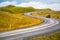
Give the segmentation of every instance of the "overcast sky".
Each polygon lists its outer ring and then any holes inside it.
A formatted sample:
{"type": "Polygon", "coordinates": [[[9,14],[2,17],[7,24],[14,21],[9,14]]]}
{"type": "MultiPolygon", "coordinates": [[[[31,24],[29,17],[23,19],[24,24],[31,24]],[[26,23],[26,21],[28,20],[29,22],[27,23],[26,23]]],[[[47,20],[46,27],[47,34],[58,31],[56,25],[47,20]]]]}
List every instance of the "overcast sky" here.
{"type": "Polygon", "coordinates": [[[52,10],[60,11],[60,0],[0,0],[0,7],[10,5],[20,6],[25,7],[30,7],[28,6],[40,9],[47,8],[54,9],[52,10]]]}

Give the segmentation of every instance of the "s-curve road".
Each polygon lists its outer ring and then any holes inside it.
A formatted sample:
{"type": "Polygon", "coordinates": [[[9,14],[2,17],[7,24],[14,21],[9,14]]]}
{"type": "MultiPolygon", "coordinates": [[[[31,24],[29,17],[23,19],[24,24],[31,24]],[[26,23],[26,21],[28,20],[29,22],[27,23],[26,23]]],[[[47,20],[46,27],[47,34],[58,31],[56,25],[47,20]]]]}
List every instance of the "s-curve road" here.
{"type": "Polygon", "coordinates": [[[56,19],[48,18],[38,16],[34,16],[30,15],[32,13],[25,13],[24,15],[33,17],[38,18],[40,18],[44,20],[45,21],[41,24],[36,25],[31,27],[22,29],[14,30],[6,32],[0,33],[0,40],[25,40],[27,38],[32,36],[45,34],[51,32],[55,31],[60,29],[60,20],[56,19]]]}

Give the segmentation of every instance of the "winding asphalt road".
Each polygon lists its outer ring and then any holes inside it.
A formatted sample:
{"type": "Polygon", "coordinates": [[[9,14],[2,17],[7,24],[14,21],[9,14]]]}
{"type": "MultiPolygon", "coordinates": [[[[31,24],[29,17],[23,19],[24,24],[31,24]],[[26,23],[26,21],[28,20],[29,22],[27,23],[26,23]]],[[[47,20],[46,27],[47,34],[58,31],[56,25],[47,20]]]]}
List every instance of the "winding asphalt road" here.
{"type": "Polygon", "coordinates": [[[40,35],[52,32],[60,29],[60,20],[51,18],[47,18],[38,16],[34,16],[30,15],[32,13],[28,13],[27,15],[27,13],[24,15],[33,17],[37,18],[41,18],[46,21],[41,24],[33,26],[28,28],[15,30],[6,32],[0,33],[0,40],[25,40],[25,38],[37,35],[40,35]]]}

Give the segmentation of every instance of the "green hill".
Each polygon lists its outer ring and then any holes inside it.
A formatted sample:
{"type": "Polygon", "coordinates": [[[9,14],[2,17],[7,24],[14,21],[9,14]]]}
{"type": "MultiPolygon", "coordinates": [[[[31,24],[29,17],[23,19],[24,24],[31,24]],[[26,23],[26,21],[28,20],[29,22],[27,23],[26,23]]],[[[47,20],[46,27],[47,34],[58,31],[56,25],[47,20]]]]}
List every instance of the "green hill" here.
{"type": "Polygon", "coordinates": [[[28,8],[22,7],[16,7],[12,5],[8,5],[10,6],[2,7],[0,9],[0,32],[3,31],[13,30],[16,29],[29,27],[33,25],[35,25],[43,22],[43,20],[41,19],[34,18],[27,16],[22,15],[23,13],[35,11],[35,9],[31,7],[26,7],[28,8]]]}
{"type": "Polygon", "coordinates": [[[31,7],[18,7],[11,5],[9,5],[5,7],[1,7],[0,10],[1,11],[3,11],[13,13],[22,13],[35,11],[35,9],[31,7]]]}
{"type": "Polygon", "coordinates": [[[26,16],[25,18],[24,18],[20,16],[18,16],[20,17],[14,16],[18,14],[18,15],[22,14],[26,12],[34,11],[34,8],[30,7],[26,8],[22,7],[18,7],[11,5],[7,5],[9,6],[1,7],[0,8],[0,31],[4,31],[10,29],[11,31],[14,27],[14,30],[16,26],[17,27],[24,24],[23,23],[27,24],[26,23],[28,22],[29,24],[28,20],[27,22],[25,21],[22,20],[25,19],[27,20],[26,16]],[[11,27],[12,27],[12,28],[11,29],[11,27]]]}
{"type": "Polygon", "coordinates": [[[36,13],[35,11],[34,15],[42,16],[47,17],[45,16],[49,15],[53,18],[60,18],[60,11],[55,11],[51,9],[47,8],[45,9],[36,9],[36,13]]]}

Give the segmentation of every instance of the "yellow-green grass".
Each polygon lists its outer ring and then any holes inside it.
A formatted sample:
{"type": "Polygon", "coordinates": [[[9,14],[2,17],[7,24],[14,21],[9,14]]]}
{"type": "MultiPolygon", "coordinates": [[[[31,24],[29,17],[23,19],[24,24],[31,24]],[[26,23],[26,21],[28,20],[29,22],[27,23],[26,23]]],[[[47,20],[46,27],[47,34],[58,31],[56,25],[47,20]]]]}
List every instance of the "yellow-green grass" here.
{"type": "Polygon", "coordinates": [[[17,7],[13,5],[7,5],[9,6],[1,7],[0,6],[0,11],[8,12],[16,14],[14,13],[23,13],[21,14],[28,12],[32,12],[36,10],[32,7],[17,7]]]}
{"type": "Polygon", "coordinates": [[[28,40],[60,40],[60,30],[52,33],[50,33],[45,35],[37,36],[32,38],[28,38],[28,40]]]}
{"type": "Polygon", "coordinates": [[[0,11],[0,32],[2,32],[12,30],[23,28],[31,27],[31,26],[39,24],[43,22],[43,20],[41,19],[31,17],[27,16],[25,16],[21,14],[17,13],[19,14],[12,14],[8,12],[6,12],[0,11]]]}
{"type": "Polygon", "coordinates": [[[32,15],[35,16],[41,16],[45,17],[49,14],[51,17],[52,18],[60,18],[60,10],[59,12],[55,11],[41,11],[43,12],[39,11],[34,12],[32,15]]]}
{"type": "Polygon", "coordinates": [[[59,18],[60,20],[60,11],[58,11],[57,14],[57,18],[59,18]]]}

